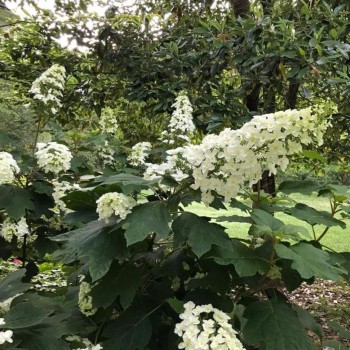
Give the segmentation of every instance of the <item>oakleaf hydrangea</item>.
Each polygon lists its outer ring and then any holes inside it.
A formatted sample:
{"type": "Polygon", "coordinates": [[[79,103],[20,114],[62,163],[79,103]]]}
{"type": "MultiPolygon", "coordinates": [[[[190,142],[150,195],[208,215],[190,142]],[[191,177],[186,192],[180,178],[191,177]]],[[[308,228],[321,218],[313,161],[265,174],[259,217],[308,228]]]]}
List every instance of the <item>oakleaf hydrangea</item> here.
{"type": "MultiPolygon", "coordinates": [[[[150,164],[145,174],[146,178],[155,174],[162,175],[162,172],[170,174],[176,170],[182,158],[183,167],[189,169],[194,181],[192,188],[201,190],[202,200],[207,205],[214,199],[212,191],[224,197],[227,202],[236,196],[241,187],[246,184],[250,186],[258,182],[262,173],[266,168],[271,173],[276,174],[278,166],[283,172],[289,163],[289,156],[302,151],[302,145],[309,145],[313,143],[322,144],[323,140],[323,135],[329,124],[309,107],[301,110],[289,110],[255,117],[240,129],[234,130],[226,128],[218,135],[208,134],[198,146],[190,144],[170,151],[166,161],[162,164],[155,166],[150,164]],[[173,158],[175,154],[178,160],[174,163],[173,158]]],[[[184,173],[189,171],[184,169],[184,173]]]]}
{"type": "Polygon", "coordinates": [[[37,150],[35,154],[40,168],[43,168],[46,173],[51,172],[58,174],[59,172],[68,170],[70,167],[72,155],[67,146],[60,144],[56,142],[51,142],[47,143],[37,143],[37,150]]]}
{"type": "Polygon", "coordinates": [[[5,184],[9,184],[13,182],[15,178],[15,174],[19,173],[20,170],[18,166],[16,161],[15,161],[10,153],[4,152],[0,152],[0,185],[5,184]]]}
{"type": "Polygon", "coordinates": [[[16,237],[21,238],[29,234],[29,228],[25,218],[23,216],[21,219],[16,222],[16,221],[10,218],[6,218],[4,221],[0,226],[0,234],[6,241],[11,242],[13,236],[18,236],[16,237]]]}
{"type": "Polygon", "coordinates": [[[103,347],[99,344],[95,344],[97,345],[92,344],[90,340],[86,338],[81,338],[80,336],[74,335],[73,335],[66,337],[66,339],[69,342],[73,342],[80,345],[77,346],[84,346],[84,348],[78,347],[80,348],[76,348],[76,350],[103,350],[103,347]]]}
{"type": "Polygon", "coordinates": [[[104,134],[115,134],[118,128],[118,124],[114,110],[108,107],[107,107],[103,109],[102,109],[100,118],[99,123],[101,130],[104,134]]]}
{"type": "Polygon", "coordinates": [[[97,310],[96,308],[93,308],[92,302],[92,298],[90,294],[92,288],[88,282],[83,281],[85,277],[86,276],[81,276],[80,283],[80,287],[78,297],[78,305],[81,312],[86,316],[90,316],[95,314],[97,310]]]}
{"type": "Polygon", "coordinates": [[[172,144],[180,142],[181,144],[186,143],[190,141],[189,137],[192,136],[195,129],[195,126],[193,122],[193,115],[192,117],[193,110],[192,106],[186,92],[181,91],[172,107],[176,109],[173,112],[169,123],[168,130],[165,130],[162,134],[161,140],[166,143],[172,144]]]}
{"type": "Polygon", "coordinates": [[[58,213],[60,211],[67,213],[71,212],[71,210],[67,208],[65,203],[63,202],[62,198],[69,192],[75,190],[79,190],[80,186],[77,184],[72,184],[66,181],[62,181],[60,182],[56,180],[53,181],[54,189],[53,193],[52,195],[56,206],[57,207],[52,211],[56,212],[57,210],[54,210],[58,208],[58,213]]]}
{"type": "Polygon", "coordinates": [[[182,340],[178,346],[179,349],[192,350],[244,350],[243,345],[237,337],[237,333],[229,322],[230,321],[230,317],[222,311],[215,308],[210,304],[197,306],[191,301],[184,304],[185,311],[180,316],[182,322],[178,323],[175,328],[175,332],[182,340]]]}
{"type": "Polygon", "coordinates": [[[131,210],[137,203],[132,197],[124,195],[125,194],[115,192],[111,192],[103,195],[97,200],[97,211],[100,220],[105,220],[107,223],[111,217],[115,215],[120,217],[120,219],[125,219],[127,215],[131,212],[131,210]]]}
{"type": "Polygon", "coordinates": [[[55,64],[48,69],[38,78],[33,82],[31,88],[29,92],[33,94],[33,98],[40,101],[45,105],[51,108],[51,111],[54,113],[62,106],[61,99],[63,95],[64,86],[65,82],[66,72],[64,67],[57,64],[55,64]]]}
{"type": "Polygon", "coordinates": [[[132,147],[131,152],[128,158],[128,160],[132,166],[141,166],[145,165],[145,161],[149,154],[150,149],[151,151],[152,145],[148,142],[139,142],[132,147]]]}

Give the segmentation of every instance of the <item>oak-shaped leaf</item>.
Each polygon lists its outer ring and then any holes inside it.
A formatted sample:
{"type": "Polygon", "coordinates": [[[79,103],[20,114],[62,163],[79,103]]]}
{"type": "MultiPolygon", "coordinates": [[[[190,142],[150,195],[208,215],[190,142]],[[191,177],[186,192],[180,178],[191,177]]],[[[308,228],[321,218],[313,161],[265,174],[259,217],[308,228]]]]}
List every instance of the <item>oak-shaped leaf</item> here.
{"type": "Polygon", "coordinates": [[[172,226],[174,233],[174,238],[175,246],[180,246],[186,242],[192,249],[199,258],[209,251],[213,245],[223,247],[224,247],[231,243],[225,231],[225,228],[217,224],[211,223],[204,218],[198,216],[192,213],[184,212],[174,221],[172,226]]]}
{"type": "Polygon", "coordinates": [[[269,299],[271,300],[259,301],[254,302],[245,309],[244,316],[247,320],[243,332],[244,338],[246,342],[263,350],[315,350],[315,346],[311,342],[306,333],[304,327],[300,321],[296,312],[286,303],[277,299],[269,299]]]}

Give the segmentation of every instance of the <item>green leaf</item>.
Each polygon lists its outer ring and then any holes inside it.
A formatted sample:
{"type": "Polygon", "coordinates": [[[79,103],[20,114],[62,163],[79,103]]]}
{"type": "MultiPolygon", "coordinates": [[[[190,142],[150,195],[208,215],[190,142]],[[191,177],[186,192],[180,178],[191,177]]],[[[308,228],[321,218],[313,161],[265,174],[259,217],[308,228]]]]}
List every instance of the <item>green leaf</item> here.
{"type": "Polygon", "coordinates": [[[150,233],[157,233],[160,238],[164,238],[169,234],[170,230],[169,226],[170,216],[166,207],[160,200],[155,202],[150,202],[139,205],[133,208],[131,213],[127,217],[124,222],[124,226],[126,227],[125,236],[128,246],[141,241],[145,239],[150,233]]]}
{"type": "Polygon", "coordinates": [[[315,159],[319,160],[323,162],[326,162],[327,159],[319,153],[315,151],[307,150],[303,150],[301,153],[303,156],[309,159],[315,159]]]}
{"type": "Polygon", "coordinates": [[[143,349],[149,342],[151,336],[152,326],[147,314],[143,314],[141,310],[128,309],[116,320],[111,323],[105,330],[103,335],[109,339],[103,343],[103,350],[134,350],[143,349]]]}
{"type": "Polygon", "coordinates": [[[184,212],[173,223],[174,241],[180,244],[185,241],[190,245],[194,253],[199,257],[200,257],[210,250],[213,245],[225,247],[230,242],[226,233],[225,232],[223,227],[216,224],[210,223],[206,220],[192,213],[184,212]]]}
{"type": "Polygon", "coordinates": [[[138,269],[131,263],[120,265],[114,262],[108,272],[96,286],[92,288],[91,294],[94,307],[101,307],[105,308],[111,305],[115,301],[117,297],[120,297],[121,304],[125,309],[130,305],[134,298],[136,290],[142,282],[142,279],[138,269]]]}
{"type": "Polygon", "coordinates": [[[107,224],[102,221],[94,221],[81,228],[52,238],[55,242],[64,242],[63,247],[52,255],[57,260],[67,264],[79,259],[88,261],[90,275],[93,282],[106,274],[113,260],[117,259],[122,262],[128,256],[128,252],[125,239],[123,235],[123,230],[120,229],[119,225],[112,221],[107,224]]]}
{"type": "Polygon", "coordinates": [[[214,247],[211,251],[208,257],[213,258],[217,264],[224,265],[234,265],[235,269],[237,273],[240,277],[249,276],[253,276],[257,273],[267,273],[269,269],[269,263],[265,260],[260,257],[256,252],[237,240],[233,239],[223,247],[214,247]]]}
{"type": "Polygon", "coordinates": [[[101,185],[107,185],[116,184],[122,187],[125,194],[129,194],[136,190],[136,191],[140,191],[142,189],[147,189],[153,184],[157,181],[151,181],[145,180],[141,177],[130,174],[124,173],[126,174],[122,174],[107,176],[102,176],[94,180],[101,183],[101,185]]]}
{"type": "Polygon", "coordinates": [[[301,181],[297,180],[295,181],[285,181],[280,184],[278,190],[279,191],[287,194],[294,193],[310,194],[313,192],[318,190],[321,186],[317,182],[310,180],[303,180],[301,181]]]}
{"type": "Polygon", "coordinates": [[[325,211],[319,211],[315,209],[304,204],[298,203],[291,211],[291,215],[301,220],[308,222],[312,226],[317,224],[326,226],[327,227],[339,226],[344,229],[346,228],[346,224],[342,221],[335,218],[329,213],[325,211]]]}
{"type": "Polygon", "coordinates": [[[314,318],[310,315],[308,311],[302,308],[295,304],[291,304],[294,311],[296,311],[296,312],[301,323],[306,329],[310,330],[314,333],[321,339],[323,336],[323,330],[320,324],[316,322],[314,318]]]}
{"type": "Polygon", "coordinates": [[[253,221],[256,225],[266,226],[270,228],[271,228],[272,231],[276,231],[280,229],[284,226],[284,224],[281,220],[277,219],[269,213],[263,210],[259,209],[253,209],[252,214],[251,212],[251,217],[253,221]]]}
{"type": "Polygon", "coordinates": [[[39,324],[43,322],[48,316],[54,312],[54,308],[43,307],[40,305],[35,305],[30,301],[26,301],[15,304],[6,314],[5,317],[6,326],[10,329],[18,329],[31,327],[39,324]]]}
{"type": "Polygon", "coordinates": [[[328,325],[334,330],[343,338],[350,340],[350,330],[347,329],[340,325],[336,322],[332,321],[328,321],[328,325]]]}
{"type": "Polygon", "coordinates": [[[320,278],[337,281],[340,279],[339,273],[345,272],[341,268],[331,265],[330,262],[331,258],[328,253],[320,249],[314,247],[312,244],[302,242],[289,247],[278,243],[275,248],[277,254],[280,258],[285,259],[292,260],[292,264],[291,267],[299,273],[302,278],[309,279],[315,276],[320,278]]]}
{"type": "Polygon", "coordinates": [[[285,303],[275,299],[264,301],[258,301],[251,304],[245,309],[244,317],[248,320],[243,330],[245,341],[261,349],[268,350],[314,350],[315,348],[305,333],[303,325],[300,322],[296,313],[285,303]]]}
{"type": "Polygon", "coordinates": [[[5,209],[9,216],[16,220],[20,219],[21,217],[25,215],[26,209],[32,210],[34,209],[34,205],[31,199],[32,199],[28,191],[18,187],[9,185],[0,186],[0,209],[5,209]]]}
{"type": "Polygon", "coordinates": [[[21,269],[10,273],[3,279],[0,282],[0,302],[2,302],[16,295],[24,292],[32,287],[32,285],[28,283],[24,283],[20,280],[25,276],[26,271],[25,269],[21,269]]]}

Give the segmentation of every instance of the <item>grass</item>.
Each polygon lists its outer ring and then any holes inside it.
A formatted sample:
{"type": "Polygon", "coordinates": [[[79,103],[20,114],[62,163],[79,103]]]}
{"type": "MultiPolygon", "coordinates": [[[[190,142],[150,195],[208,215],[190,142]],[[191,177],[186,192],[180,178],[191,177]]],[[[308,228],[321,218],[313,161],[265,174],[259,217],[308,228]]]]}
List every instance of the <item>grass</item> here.
{"type": "MultiPolygon", "coordinates": [[[[195,202],[185,209],[192,212],[200,216],[204,216],[211,217],[213,221],[218,223],[227,228],[226,231],[231,237],[247,238],[250,225],[249,223],[235,222],[230,222],[229,217],[232,215],[236,215],[248,217],[246,213],[236,208],[228,207],[228,210],[221,209],[217,210],[195,202]],[[224,217],[228,217],[227,221],[224,217]]],[[[350,251],[350,220],[348,219],[344,221],[348,226],[344,229],[337,227],[331,227],[327,233],[321,241],[322,244],[326,247],[339,252],[350,251]]],[[[325,197],[307,196],[300,194],[294,194],[290,196],[295,202],[303,203],[318,210],[329,211],[330,207],[328,199],[325,197]]],[[[286,224],[291,224],[306,227],[310,233],[310,237],[304,237],[309,240],[313,236],[311,226],[305,222],[283,213],[276,213],[275,217],[281,220],[286,224]]],[[[318,237],[324,229],[324,226],[316,225],[315,230],[318,237]]]]}

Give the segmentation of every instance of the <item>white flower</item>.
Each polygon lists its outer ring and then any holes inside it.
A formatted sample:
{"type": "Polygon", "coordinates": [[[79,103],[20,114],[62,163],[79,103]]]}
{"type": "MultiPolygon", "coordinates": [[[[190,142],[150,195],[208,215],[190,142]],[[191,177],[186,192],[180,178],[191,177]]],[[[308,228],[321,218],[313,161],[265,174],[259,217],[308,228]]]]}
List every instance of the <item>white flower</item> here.
{"type": "Polygon", "coordinates": [[[25,235],[29,235],[29,228],[25,218],[23,217],[18,221],[16,223],[16,221],[10,218],[6,218],[0,227],[0,234],[6,241],[11,242],[13,236],[18,236],[16,237],[21,238],[25,235]]]}
{"type": "Polygon", "coordinates": [[[89,283],[82,281],[81,280],[80,287],[78,297],[78,302],[79,308],[82,313],[87,316],[90,316],[95,314],[97,310],[96,308],[93,308],[92,302],[92,298],[89,294],[91,291],[91,287],[89,283]]]}
{"type": "Polygon", "coordinates": [[[66,171],[70,168],[70,164],[72,157],[72,155],[69,150],[65,145],[54,142],[47,143],[37,143],[37,150],[35,154],[36,158],[37,158],[39,167],[43,168],[46,173],[51,172],[56,174],[62,171],[66,171]]]}
{"type": "Polygon", "coordinates": [[[63,211],[61,212],[67,213],[71,212],[71,210],[66,208],[66,204],[62,201],[62,198],[69,192],[75,190],[79,190],[81,187],[77,184],[70,184],[69,182],[65,181],[60,182],[56,180],[53,181],[54,189],[53,193],[52,195],[58,211],[63,211]]]}
{"type": "Polygon", "coordinates": [[[132,208],[137,204],[135,200],[131,197],[125,195],[121,193],[114,192],[110,192],[103,195],[97,200],[97,212],[99,215],[99,219],[108,222],[109,218],[116,214],[121,219],[125,219],[128,213],[130,213],[132,208]]]}
{"type": "Polygon", "coordinates": [[[128,158],[128,160],[132,166],[140,166],[145,165],[145,161],[149,154],[150,149],[151,151],[152,145],[148,142],[140,142],[138,143],[132,147],[131,152],[128,158]]]}
{"type": "Polygon", "coordinates": [[[79,348],[75,350],[103,350],[103,347],[99,344],[95,345],[91,343],[89,339],[85,338],[80,338],[82,337],[75,335],[70,336],[66,337],[66,340],[70,342],[79,342],[83,344],[84,344],[84,348],[79,348]]]}
{"type": "Polygon", "coordinates": [[[99,123],[101,130],[104,134],[115,134],[118,128],[118,123],[116,119],[114,110],[108,107],[102,109],[100,118],[99,123]]]}
{"type": "Polygon", "coordinates": [[[5,324],[4,318],[0,318],[0,326],[2,325],[6,325],[5,324]]]}
{"type": "Polygon", "coordinates": [[[189,137],[192,136],[195,129],[195,126],[193,122],[193,116],[192,118],[193,109],[188,97],[184,91],[181,91],[176,99],[174,104],[172,105],[175,109],[171,117],[169,124],[168,130],[165,130],[162,134],[161,140],[166,143],[173,144],[175,140],[181,143],[181,144],[189,142],[189,137]]]}
{"type": "Polygon", "coordinates": [[[9,184],[13,182],[15,177],[14,176],[15,174],[20,172],[20,170],[18,166],[16,161],[13,159],[12,155],[6,152],[0,152],[0,185],[5,184],[9,184]]]}
{"type": "Polygon", "coordinates": [[[48,69],[38,78],[33,82],[29,92],[35,95],[32,97],[40,101],[46,105],[50,105],[50,109],[54,114],[57,108],[61,107],[61,99],[63,95],[62,93],[64,89],[65,79],[65,67],[55,64],[48,69]]]}
{"type": "Polygon", "coordinates": [[[104,144],[105,145],[101,145],[97,146],[97,152],[99,157],[101,158],[103,166],[114,166],[115,164],[115,159],[114,154],[115,156],[115,150],[110,146],[108,141],[106,140],[104,144]]]}
{"type": "Polygon", "coordinates": [[[329,124],[317,115],[319,111],[306,108],[301,110],[289,110],[255,117],[239,130],[225,129],[218,135],[209,134],[203,138],[201,144],[197,145],[190,144],[170,151],[165,162],[158,165],[148,164],[144,177],[148,179],[159,179],[165,175],[171,175],[180,182],[184,177],[177,169],[188,175],[191,174],[194,179],[192,188],[201,191],[203,202],[208,205],[214,198],[214,192],[224,197],[227,202],[236,196],[241,187],[245,185],[251,186],[259,181],[263,171],[267,169],[271,173],[276,174],[278,166],[283,172],[290,162],[287,156],[300,152],[302,145],[308,145],[314,142],[322,145],[322,136],[329,124]],[[179,167],[179,160],[183,163],[179,167]]]}
{"type": "Polygon", "coordinates": [[[1,331],[0,334],[0,345],[5,343],[6,342],[12,343],[13,342],[12,338],[13,334],[13,331],[9,330],[5,331],[1,331]]]}
{"type": "Polygon", "coordinates": [[[179,349],[192,350],[207,350],[211,349],[220,350],[245,350],[242,344],[236,336],[237,332],[234,330],[229,322],[230,317],[221,311],[215,308],[211,304],[205,305],[197,306],[191,301],[184,304],[185,311],[178,316],[183,320],[175,326],[175,333],[183,339],[178,346],[179,349]]]}

